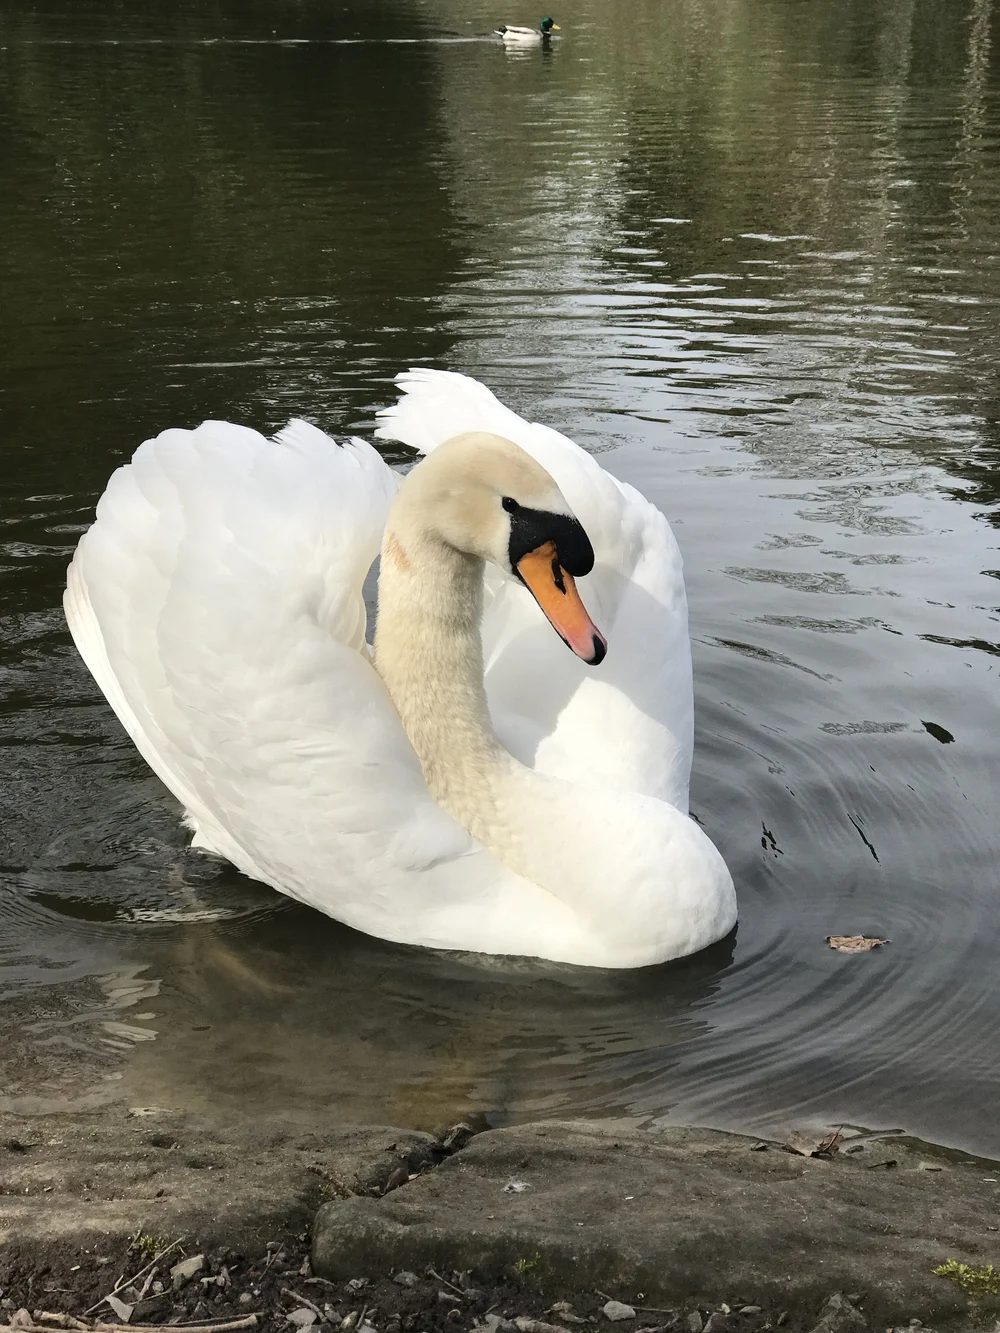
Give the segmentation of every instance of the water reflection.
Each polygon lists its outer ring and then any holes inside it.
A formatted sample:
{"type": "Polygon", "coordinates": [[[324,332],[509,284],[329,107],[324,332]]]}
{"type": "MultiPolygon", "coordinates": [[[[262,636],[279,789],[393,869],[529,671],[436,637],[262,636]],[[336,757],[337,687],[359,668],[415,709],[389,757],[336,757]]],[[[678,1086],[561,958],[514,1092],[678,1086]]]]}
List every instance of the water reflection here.
{"type": "Polygon", "coordinates": [[[998,53],[989,0],[893,0],[876,8],[845,0],[806,9],[787,0],[637,0],[625,26],[608,0],[579,0],[559,42],[515,55],[488,39],[496,6],[475,0],[459,14],[438,0],[339,6],[225,3],[211,9],[14,5],[0,39],[0,145],[11,202],[0,219],[0,264],[9,315],[0,326],[0,740],[5,758],[0,853],[3,1104],[29,1109],[126,1095],[137,1104],[254,1104],[279,1115],[370,1117],[432,1126],[477,1112],[493,1119],[628,1112],[775,1131],[802,1117],[887,1124],[997,1155],[993,1084],[1000,1005],[994,987],[998,459],[998,53]],[[477,373],[522,412],[560,424],[662,505],[685,551],[699,694],[693,810],[726,852],[742,897],[739,935],[694,960],[630,977],[435,955],[373,943],[187,852],[174,805],[137,758],[71,650],[57,605],[65,564],[110,469],[151,431],[218,415],[273,429],[300,413],[335,431],[368,431],[396,370],[419,362],[477,373]],[[860,932],[890,936],[891,946],[862,960],[830,953],[825,935],[860,932]]]}
{"type": "Polygon", "coordinates": [[[615,1109],[675,1065],[674,1048],[706,1031],[697,1008],[710,1000],[732,955],[732,940],[680,966],[629,974],[595,972],[532,962],[443,955],[377,943],[293,906],[247,928],[192,929],[162,945],[156,966],[170,979],[159,1006],[170,1023],[170,1042],[135,1056],[128,1077],[129,1092],[142,1103],[239,1106],[249,1099],[265,1113],[281,1116],[290,1102],[302,1118],[330,1113],[431,1127],[452,1124],[456,1115],[478,1113],[495,1122],[567,1111],[615,1109]]]}

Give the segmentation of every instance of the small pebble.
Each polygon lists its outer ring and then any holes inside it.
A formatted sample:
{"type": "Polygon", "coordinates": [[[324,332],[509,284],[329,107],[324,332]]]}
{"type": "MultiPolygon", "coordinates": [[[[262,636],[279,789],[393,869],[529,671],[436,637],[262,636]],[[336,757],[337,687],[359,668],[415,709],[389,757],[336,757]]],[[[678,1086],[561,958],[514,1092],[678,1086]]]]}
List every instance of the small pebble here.
{"type": "Polygon", "coordinates": [[[244,1306],[248,1306],[254,1303],[254,1297],[249,1292],[243,1291],[238,1297],[238,1304],[244,1306]]]}
{"type": "Polygon", "coordinates": [[[686,1326],[690,1333],[702,1333],[703,1325],[702,1315],[697,1311],[693,1311],[686,1317],[686,1326]]]}
{"type": "Polygon", "coordinates": [[[607,1319],[614,1322],[633,1319],[637,1316],[633,1307],[615,1300],[609,1300],[601,1309],[607,1319]]]}
{"type": "Polygon", "coordinates": [[[205,1254],[198,1254],[182,1261],[172,1266],[170,1272],[173,1288],[176,1291],[200,1273],[205,1266],[205,1254]]]}
{"type": "Polygon", "coordinates": [[[409,1288],[416,1286],[419,1280],[415,1273],[405,1270],[401,1270],[394,1275],[393,1282],[401,1286],[409,1288]]]}
{"type": "Polygon", "coordinates": [[[288,1322],[299,1328],[304,1329],[310,1328],[317,1320],[315,1312],[305,1307],[301,1307],[287,1314],[286,1318],[288,1322]]]}
{"type": "Polygon", "coordinates": [[[762,1307],[755,1305],[747,1305],[740,1308],[739,1313],[748,1316],[762,1314],[762,1307]]]}
{"type": "Polygon", "coordinates": [[[550,1308],[549,1313],[557,1315],[563,1324],[582,1324],[587,1322],[585,1318],[575,1313],[571,1304],[567,1301],[561,1301],[556,1303],[550,1308]]]}

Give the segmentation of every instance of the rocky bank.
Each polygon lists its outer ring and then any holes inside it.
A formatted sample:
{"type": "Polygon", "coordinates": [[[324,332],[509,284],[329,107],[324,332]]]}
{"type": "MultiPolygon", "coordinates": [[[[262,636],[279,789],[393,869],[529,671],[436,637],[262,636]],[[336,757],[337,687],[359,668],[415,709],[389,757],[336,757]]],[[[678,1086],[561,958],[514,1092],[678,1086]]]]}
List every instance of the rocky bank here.
{"type": "Polygon", "coordinates": [[[54,1327],[56,1317],[108,1324],[217,1324],[256,1317],[252,1328],[376,1333],[551,1333],[555,1330],[676,1329],[683,1333],[752,1333],[774,1327],[832,1333],[890,1328],[1000,1329],[1000,1281],[957,1284],[933,1271],[951,1259],[983,1272],[1000,1259],[1000,1173],[987,1162],[897,1137],[848,1140],[832,1157],[801,1156],[755,1139],[711,1131],[608,1122],[548,1123],[474,1132],[469,1126],[438,1136],[388,1127],[350,1126],[305,1132],[293,1124],[212,1123],[161,1108],[135,1107],[57,1116],[0,1117],[0,1303],[0,1325],[54,1327]],[[116,1289],[129,1312],[104,1300],[116,1289]]]}

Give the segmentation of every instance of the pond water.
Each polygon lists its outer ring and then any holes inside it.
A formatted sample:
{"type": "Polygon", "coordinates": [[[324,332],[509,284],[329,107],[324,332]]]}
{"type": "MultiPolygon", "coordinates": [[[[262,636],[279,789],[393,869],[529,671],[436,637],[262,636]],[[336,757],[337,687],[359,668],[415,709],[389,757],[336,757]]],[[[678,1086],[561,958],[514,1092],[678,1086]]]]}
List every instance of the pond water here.
{"type": "Polygon", "coordinates": [[[575,0],[550,48],[510,54],[486,36],[495,21],[536,22],[541,14],[478,0],[349,0],[143,4],[9,0],[0,19],[0,757],[0,1108],[29,1112],[128,1097],[137,1103],[434,1126],[479,1112],[495,1123],[550,1116],[630,1114],[773,1133],[819,1121],[894,1128],[1000,1156],[997,824],[1000,546],[1000,30],[991,0],[631,0],[575,0]],[[176,805],[140,761],[72,649],[59,606],[66,563],[111,470],[159,428],[221,416],[273,431],[296,413],[334,432],[367,433],[397,371],[418,363],[472,372],[520,412],[562,428],[657,502],[674,524],[686,558],[698,698],[693,807],[733,868],[742,907],[737,936],[686,962],[626,975],[435,955],[369,940],[187,851],[176,805]],[[892,944],[864,958],[831,953],[826,935],[887,935],[892,944]]]}

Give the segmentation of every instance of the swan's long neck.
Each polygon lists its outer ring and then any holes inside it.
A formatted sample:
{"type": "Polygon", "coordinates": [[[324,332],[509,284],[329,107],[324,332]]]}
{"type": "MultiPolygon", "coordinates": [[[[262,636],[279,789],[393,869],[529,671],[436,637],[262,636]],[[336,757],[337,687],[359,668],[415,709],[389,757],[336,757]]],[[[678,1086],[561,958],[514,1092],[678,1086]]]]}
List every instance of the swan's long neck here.
{"type": "Polygon", "coordinates": [[[485,692],[480,624],[483,604],[483,561],[448,546],[422,526],[418,507],[401,493],[391,510],[382,547],[375,662],[420,762],[427,785],[437,802],[513,871],[572,906],[577,913],[596,921],[608,907],[609,882],[617,865],[615,840],[600,837],[609,802],[605,796],[532,771],[513,758],[494,735],[485,692]],[[602,858],[610,857],[614,865],[601,869],[602,858]]]}
{"type": "Polygon", "coordinates": [[[375,650],[376,663],[419,760],[429,788],[435,799],[475,836],[503,856],[506,848],[497,845],[497,804],[500,792],[520,773],[529,781],[532,775],[515,762],[494,736],[485,693],[480,627],[483,599],[483,560],[457,551],[422,530],[394,508],[383,542],[375,650]]]}

